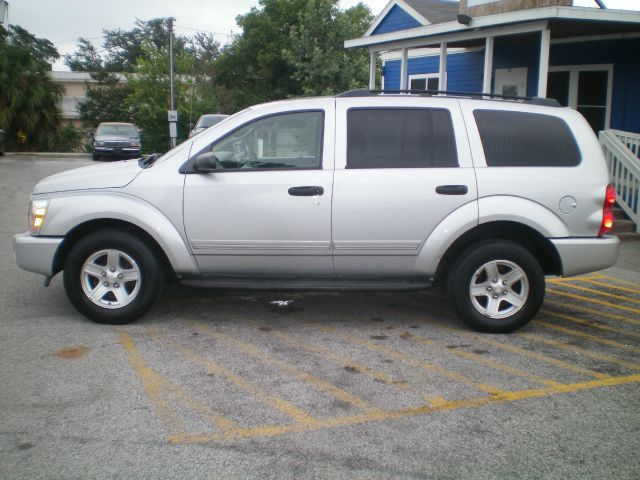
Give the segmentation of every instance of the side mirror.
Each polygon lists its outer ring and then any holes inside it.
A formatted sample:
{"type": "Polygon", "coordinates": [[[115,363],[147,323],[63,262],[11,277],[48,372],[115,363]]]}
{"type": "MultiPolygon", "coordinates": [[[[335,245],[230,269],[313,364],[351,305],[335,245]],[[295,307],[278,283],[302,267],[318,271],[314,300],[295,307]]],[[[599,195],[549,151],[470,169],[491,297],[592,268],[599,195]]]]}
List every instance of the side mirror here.
{"type": "Polygon", "coordinates": [[[195,157],[193,164],[193,168],[196,172],[201,173],[210,173],[216,171],[217,167],[218,160],[214,153],[210,152],[204,152],[195,157]]]}

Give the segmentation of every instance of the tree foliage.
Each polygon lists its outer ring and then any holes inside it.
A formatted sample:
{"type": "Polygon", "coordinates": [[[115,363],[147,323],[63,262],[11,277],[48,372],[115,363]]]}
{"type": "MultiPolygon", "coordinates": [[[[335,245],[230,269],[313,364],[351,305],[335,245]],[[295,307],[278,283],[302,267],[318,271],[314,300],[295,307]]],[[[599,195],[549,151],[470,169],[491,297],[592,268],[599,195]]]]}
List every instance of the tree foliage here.
{"type": "Polygon", "coordinates": [[[223,51],[216,64],[218,82],[233,90],[234,108],[238,109],[254,103],[303,95],[332,94],[358,86],[365,86],[367,82],[367,54],[363,51],[345,51],[343,44],[344,40],[362,35],[373,19],[369,8],[362,4],[344,11],[340,10],[337,0],[260,0],[260,8],[252,8],[250,12],[237,18],[237,23],[244,30],[223,51]]]}
{"type": "MultiPolygon", "coordinates": [[[[368,56],[366,50],[344,50],[344,40],[361,36],[373,19],[370,9],[363,4],[341,11],[337,0],[259,0],[261,5],[236,19],[243,31],[223,47],[209,33],[197,33],[191,37],[177,36],[174,43],[176,81],[175,86],[175,104],[179,114],[179,138],[184,139],[192,123],[203,113],[231,113],[252,104],[297,96],[329,95],[353,88],[366,86],[368,79],[368,56]]],[[[97,83],[91,86],[86,100],[80,107],[81,116],[86,126],[95,127],[99,122],[110,120],[132,121],[144,130],[143,149],[165,151],[168,144],[168,126],[166,113],[169,103],[167,19],[158,18],[147,21],[137,20],[132,30],[104,30],[103,50],[97,50],[88,40],[80,39],[75,55],[65,57],[71,70],[91,72],[97,83]],[[125,72],[127,80],[126,85],[117,81],[112,72],[125,72]]]]}
{"type": "Polygon", "coordinates": [[[38,38],[19,26],[11,25],[7,31],[0,25],[0,128],[5,130],[5,141],[7,149],[22,150],[46,150],[54,144],[61,125],[61,113],[58,106],[62,93],[60,86],[54,83],[47,73],[51,68],[49,62],[59,58],[58,52],[50,41],[38,38]]]}

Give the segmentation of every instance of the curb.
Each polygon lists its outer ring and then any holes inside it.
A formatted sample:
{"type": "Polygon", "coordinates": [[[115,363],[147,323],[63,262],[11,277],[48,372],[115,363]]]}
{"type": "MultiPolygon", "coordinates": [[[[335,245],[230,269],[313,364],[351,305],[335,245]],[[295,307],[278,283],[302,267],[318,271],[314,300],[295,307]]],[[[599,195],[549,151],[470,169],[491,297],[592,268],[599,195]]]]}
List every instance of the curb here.
{"type": "Polygon", "coordinates": [[[91,159],[91,153],[61,152],[4,152],[4,156],[34,157],[40,157],[63,158],[76,158],[91,159]]]}

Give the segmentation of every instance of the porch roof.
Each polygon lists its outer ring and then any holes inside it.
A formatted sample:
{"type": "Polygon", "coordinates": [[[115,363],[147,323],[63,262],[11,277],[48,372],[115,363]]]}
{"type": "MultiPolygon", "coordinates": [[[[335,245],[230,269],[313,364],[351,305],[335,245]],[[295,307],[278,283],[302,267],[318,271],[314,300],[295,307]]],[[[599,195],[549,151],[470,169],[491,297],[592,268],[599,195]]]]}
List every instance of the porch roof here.
{"type": "Polygon", "coordinates": [[[367,48],[373,52],[430,46],[446,43],[450,47],[468,47],[484,45],[484,40],[490,36],[498,37],[531,33],[549,29],[553,40],[599,35],[640,33],[640,12],[620,10],[605,10],[582,7],[544,7],[472,18],[468,26],[455,21],[433,24],[387,33],[371,35],[345,41],[344,48],[367,48]]]}

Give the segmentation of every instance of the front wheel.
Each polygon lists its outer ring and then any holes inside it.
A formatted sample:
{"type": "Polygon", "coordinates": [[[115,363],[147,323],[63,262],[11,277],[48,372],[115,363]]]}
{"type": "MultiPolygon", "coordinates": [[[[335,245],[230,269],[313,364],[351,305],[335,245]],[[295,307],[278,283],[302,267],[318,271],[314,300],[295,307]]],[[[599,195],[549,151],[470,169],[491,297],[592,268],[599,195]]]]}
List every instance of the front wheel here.
{"type": "Polygon", "coordinates": [[[505,241],[490,241],[472,246],[461,255],[450,271],[448,281],[448,292],[454,306],[462,320],[476,330],[493,333],[504,333],[513,331],[527,324],[539,310],[544,299],[545,287],[544,273],[535,257],[527,250],[514,243],[505,241]]]}
{"type": "Polygon", "coordinates": [[[79,312],[95,322],[111,324],[124,324],[134,321],[146,313],[157,299],[163,284],[163,271],[160,263],[153,251],[142,241],[130,233],[119,230],[106,229],[95,232],[80,240],[70,251],[64,265],[64,287],[70,301],[79,312]]]}

